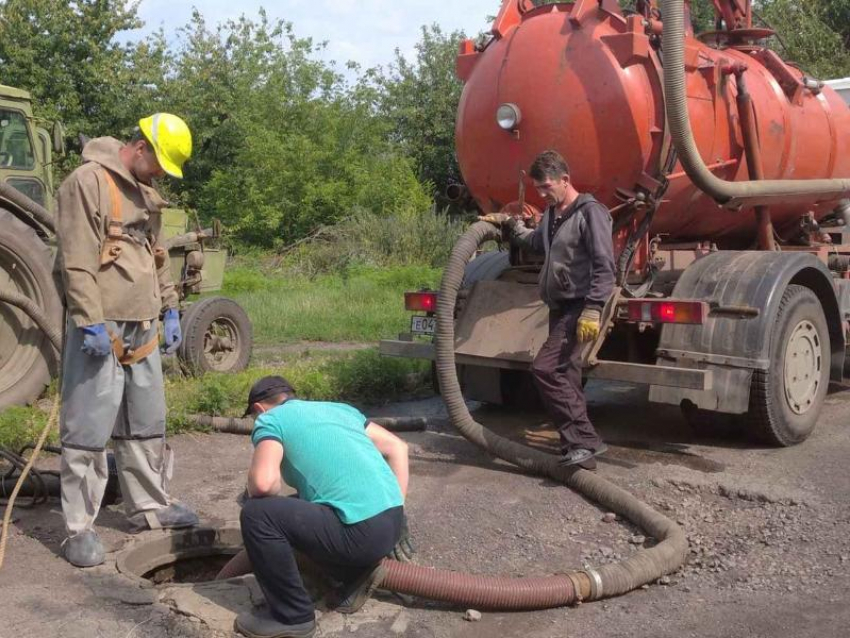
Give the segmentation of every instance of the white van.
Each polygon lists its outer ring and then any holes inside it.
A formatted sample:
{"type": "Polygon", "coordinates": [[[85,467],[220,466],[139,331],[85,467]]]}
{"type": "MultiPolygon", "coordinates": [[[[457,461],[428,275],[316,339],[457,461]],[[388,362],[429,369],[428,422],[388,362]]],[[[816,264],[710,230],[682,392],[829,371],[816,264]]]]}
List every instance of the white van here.
{"type": "Polygon", "coordinates": [[[850,78],[829,80],[824,83],[832,88],[841,95],[846,102],[850,105],[850,78]]]}

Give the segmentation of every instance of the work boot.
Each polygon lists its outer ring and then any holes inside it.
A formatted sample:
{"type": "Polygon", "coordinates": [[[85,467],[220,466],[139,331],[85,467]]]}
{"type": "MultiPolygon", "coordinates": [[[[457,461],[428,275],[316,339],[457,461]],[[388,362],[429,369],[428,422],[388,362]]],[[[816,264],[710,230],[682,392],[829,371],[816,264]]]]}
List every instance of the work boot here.
{"type": "Polygon", "coordinates": [[[316,627],[315,620],[298,624],[284,624],[274,618],[268,609],[263,609],[238,614],[234,622],[234,630],[250,638],[310,638],[315,635],[316,627]]]}
{"type": "Polygon", "coordinates": [[[199,520],[197,514],[184,504],[175,502],[167,507],[157,510],[150,510],[136,514],[128,518],[132,528],[136,532],[160,528],[177,529],[198,526],[199,520]],[[156,519],[151,522],[151,518],[156,519]]]}
{"type": "Polygon", "coordinates": [[[380,563],[373,568],[368,569],[357,579],[350,584],[341,586],[329,594],[327,600],[328,608],[343,614],[351,614],[357,612],[380,585],[386,576],[386,568],[380,563]]]}
{"type": "Polygon", "coordinates": [[[99,565],[103,563],[105,558],[103,546],[97,534],[92,530],[86,530],[74,536],[67,538],[62,544],[63,555],[69,563],[77,567],[91,567],[99,565]]]}
{"type": "MultiPolygon", "coordinates": [[[[590,461],[593,461],[595,457],[607,452],[608,447],[605,443],[601,443],[595,450],[580,448],[576,448],[562,455],[558,463],[561,467],[577,465],[581,466],[590,465],[590,461]]],[[[592,469],[595,469],[595,460],[592,464],[592,469]]]]}

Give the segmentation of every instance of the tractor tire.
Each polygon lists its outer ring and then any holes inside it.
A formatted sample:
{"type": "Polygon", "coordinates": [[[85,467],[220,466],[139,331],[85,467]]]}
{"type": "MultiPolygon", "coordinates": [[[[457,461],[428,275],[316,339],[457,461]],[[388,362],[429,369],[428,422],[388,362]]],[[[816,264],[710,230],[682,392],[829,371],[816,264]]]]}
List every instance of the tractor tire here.
{"type": "Polygon", "coordinates": [[[196,302],[189,306],[181,318],[182,342],[178,349],[178,356],[191,372],[200,374],[211,371],[229,373],[241,371],[247,367],[252,349],[252,324],[244,310],[233,300],[223,297],[209,297],[196,302]]]}
{"type": "MultiPolygon", "coordinates": [[[[59,357],[47,337],[23,311],[0,302],[0,410],[12,405],[32,402],[42,393],[53,375],[58,372],[59,357]]],[[[62,331],[63,312],[61,301],[52,274],[53,257],[49,248],[33,229],[6,210],[0,209],[0,287],[23,295],[34,301],[53,324],[62,331]]]]}
{"type": "Polygon", "coordinates": [[[748,431],[761,442],[776,446],[790,446],[803,442],[814,429],[828,390],[831,354],[829,331],[824,313],[816,294],[809,289],[798,285],[790,285],[783,294],[775,320],[772,337],[770,369],[754,371],[751,385],[749,409],[746,419],[748,431]]]}

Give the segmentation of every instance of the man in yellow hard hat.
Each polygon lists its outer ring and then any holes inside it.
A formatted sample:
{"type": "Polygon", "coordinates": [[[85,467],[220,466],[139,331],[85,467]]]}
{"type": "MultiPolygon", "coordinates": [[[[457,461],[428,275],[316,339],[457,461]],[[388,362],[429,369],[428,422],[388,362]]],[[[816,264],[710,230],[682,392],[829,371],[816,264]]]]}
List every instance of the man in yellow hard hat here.
{"type": "Polygon", "coordinates": [[[106,446],[111,436],[121,489],[130,525],[135,529],[188,527],[198,523],[195,512],[170,498],[166,484],[171,472],[171,453],[165,442],[166,411],[157,327],[162,316],[166,352],[173,353],[182,341],[177,296],[170,273],[168,255],[161,242],[161,209],[166,203],[152,186],[152,179],[168,174],[181,179],[183,163],[191,156],[192,143],[190,130],[181,118],[164,112],[140,119],[137,134],[126,144],[108,136],[89,140],[82,152],[83,163],[60,185],[56,218],[58,249],[55,271],[60,275],[68,313],[63,358],[60,430],[62,446],[61,482],[62,504],[68,536],[62,547],[67,561],[84,568],[104,562],[104,549],[94,528],[107,480],[106,446]]]}

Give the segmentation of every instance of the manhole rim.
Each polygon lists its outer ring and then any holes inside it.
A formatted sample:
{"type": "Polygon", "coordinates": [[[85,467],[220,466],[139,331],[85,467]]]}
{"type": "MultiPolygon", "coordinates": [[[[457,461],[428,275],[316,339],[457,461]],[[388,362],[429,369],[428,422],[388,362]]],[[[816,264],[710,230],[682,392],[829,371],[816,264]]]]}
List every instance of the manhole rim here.
{"type": "Polygon", "coordinates": [[[243,549],[240,527],[228,525],[222,527],[197,527],[178,530],[166,530],[153,537],[147,534],[119,552],[115,564],[119,573],[145,587],[160,589],[176,587],[190,588],[206,582],[218,582],[213,580],[190,583],[172,583],[156,584],[142,575],[180,560],[227,555],[234,555],[243,549]],[[145,552],[152,554],[146,559],[145,552]]]}

